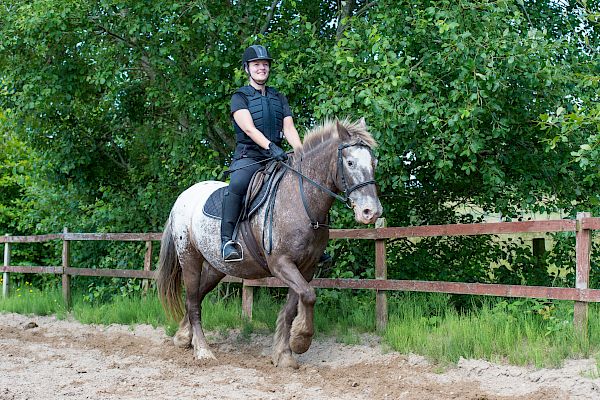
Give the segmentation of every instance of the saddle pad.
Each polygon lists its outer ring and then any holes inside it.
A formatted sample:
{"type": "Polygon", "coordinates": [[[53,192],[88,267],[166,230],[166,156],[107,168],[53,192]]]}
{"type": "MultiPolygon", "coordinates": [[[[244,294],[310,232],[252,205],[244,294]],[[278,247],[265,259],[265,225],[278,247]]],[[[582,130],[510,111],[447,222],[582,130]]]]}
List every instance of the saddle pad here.
{"type": "Polygon", "coordinates": [[[218,189],[211,194],[207,200],[203,208],[203,213],[207,216],[216,219],[220,220],[222,215],[222,207],[225,190],[227,189],[227,186],[218,189]]]}

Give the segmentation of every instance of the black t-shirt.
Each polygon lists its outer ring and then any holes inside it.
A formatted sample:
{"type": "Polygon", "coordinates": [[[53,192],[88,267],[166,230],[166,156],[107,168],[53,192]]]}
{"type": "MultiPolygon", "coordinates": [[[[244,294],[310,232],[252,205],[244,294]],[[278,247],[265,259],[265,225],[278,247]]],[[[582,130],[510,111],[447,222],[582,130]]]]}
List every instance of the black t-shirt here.
{"type": "MultiPolygon", "coordinates": [[[[232,95],[231,101],[231,115],[233,118],[233,113],[241,109],[248,109],[248,100],[246,96],[242,93],[237,92],[232,95]]],[[[289,116],[293,116],[293,115],[289,106],[288,100],[285,95],[278,92],[278,95],[282,104],[283,110],[283,118],[289,116]]]]}

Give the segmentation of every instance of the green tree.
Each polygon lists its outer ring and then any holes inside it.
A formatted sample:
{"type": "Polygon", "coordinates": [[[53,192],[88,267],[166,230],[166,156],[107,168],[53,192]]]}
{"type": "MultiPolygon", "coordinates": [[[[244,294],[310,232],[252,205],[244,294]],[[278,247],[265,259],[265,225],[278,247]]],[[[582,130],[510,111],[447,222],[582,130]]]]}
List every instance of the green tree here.
{"type": "MultiPolygon", "coordinates": [[[[67,224],[72,230],[109,231],[159,231],[177,194],[198,180],[222,178],[234,141],[228,109],[231,92],[247,80],[240,67],[240,54],[248,44],[264,42],[275,56],[272,85],[288,95],[298,125],[308,128],[328,117],[365,117],[380,145],[378,181],[389,226],[478,221],[482,215],[464,216],[465,207],[515,218],[522,211],[567,210],[593,206],[598,183],[593,179],[597,128],[592,111],[597,109],[598,2],[449,0],[435,1],[214,1],[127,1],[33,0],[26,2],[0,1],[0,72],[5,88],[0,97],[0,108],[10,109],[14,135],[40,158],[23,193],[34,205],[18,216],[41,232],[57,231],[67,224]],[[568,129],[568,114],[584,120],[568,129]]],[[[460,248],[466,252],[458,258],[465,272],[474,252],[487,247],[474,241],[423,242],[406,254],[446,254],[425,270],[416,267],[410,270],[431,277],[460,248]]],[[[336,224],[351,227],[351,216],[339,207],[332,212],[336,224]]],[[[369,252],[356,251],[354,265],[360,265],[369,252]]],[[[398,263],[412,261],[396,256],[398,263]]]]}
{"type": "Polygon", "coordinates": [[[564,36],[571,38],[578,44],[579,54],[584,57],[573,57],[573,63],[584,63],[588,66],[577,74],[577,79],[572,85],[573,94],[567,97],[554,109],[540,115],[540,128],[546,131],[547,152],[559,152],[571,155],[565,159],[564,168],[577,168],[581,170],[580,179],[577,183],[577,190],[587,195],[591,204],[597,209],[600,204],[600,197],[596,189],[600,178],[600,98],[599,94],[600,76],[600,13],[598,9],[598,2],[578,2],[581,6],[579,12],[571,14],[564,36]],[[591,63],[585,62],[592,59],[591,63]]]}
{"type": "Polygon", "coordinates": [[[25,191],[24,189],[30,182],[31,161],[28,150],[24,143],[18,139],[11,129],[11,112],[0,109],[0,131],[1,135],[0,146],[0,234],[10,233],[13,234],[22,232],[22,228],[18,225],[20,221],[20,216],[25,205],[24,196],[25,191]]]}

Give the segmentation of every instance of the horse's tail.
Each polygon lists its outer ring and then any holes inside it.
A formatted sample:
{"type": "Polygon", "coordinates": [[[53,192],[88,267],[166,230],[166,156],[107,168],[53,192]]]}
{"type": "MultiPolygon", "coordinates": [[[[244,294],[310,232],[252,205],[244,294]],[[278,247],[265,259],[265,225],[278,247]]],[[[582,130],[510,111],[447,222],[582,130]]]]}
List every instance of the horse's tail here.
{"type": "Polygon", "coordinates": [[[156,275],[156,283],[159,297],[163,308],[168,316],[177,321],[183,317],[184,307],[181,294],[182,290],[182,274],[180,264],[176,252],[171,226],[171,219],[169,218],[166,223],[161,242],[158,269],[156,275]]]}

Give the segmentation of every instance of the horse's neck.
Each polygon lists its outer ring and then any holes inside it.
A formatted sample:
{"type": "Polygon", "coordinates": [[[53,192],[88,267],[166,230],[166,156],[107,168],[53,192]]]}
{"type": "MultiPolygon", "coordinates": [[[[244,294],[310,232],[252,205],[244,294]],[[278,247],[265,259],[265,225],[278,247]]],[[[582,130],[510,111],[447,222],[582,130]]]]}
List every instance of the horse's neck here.
{"type": "MultiPolygon", "coordinates": [[[[331,157],[332,151],[317,151],[313,150],[310,154],[304,155],[301,162],[297,165],[301,170],[304,175],[333,192],[337,191],[334,180],[336,164],[336,157],[331,157]]],[[[327,193],[305,179],[303,183],[305,197],[313,215],[322,223],[333,203],[334,198],[327,193]]]]}

